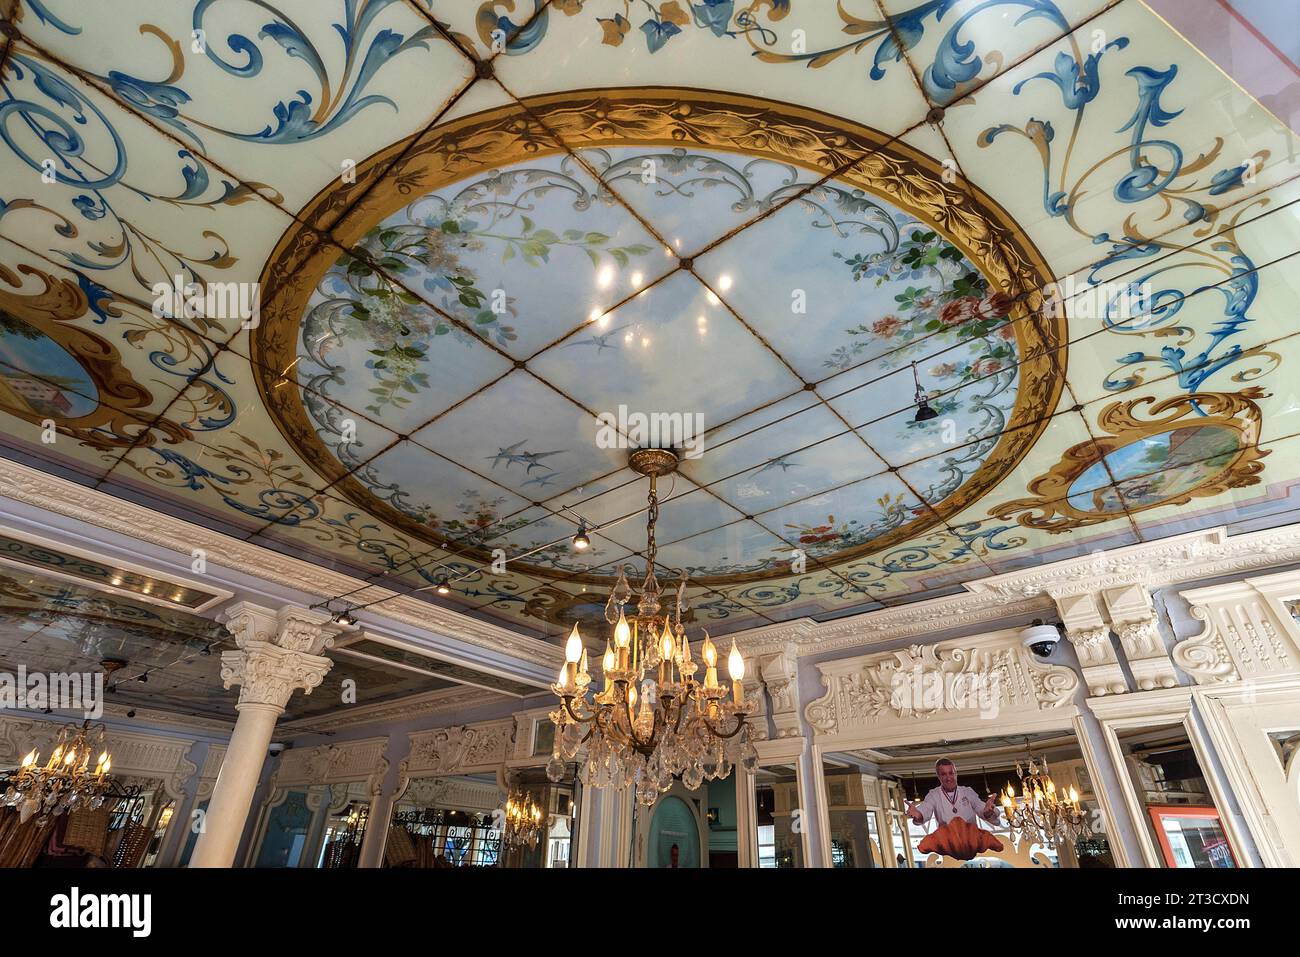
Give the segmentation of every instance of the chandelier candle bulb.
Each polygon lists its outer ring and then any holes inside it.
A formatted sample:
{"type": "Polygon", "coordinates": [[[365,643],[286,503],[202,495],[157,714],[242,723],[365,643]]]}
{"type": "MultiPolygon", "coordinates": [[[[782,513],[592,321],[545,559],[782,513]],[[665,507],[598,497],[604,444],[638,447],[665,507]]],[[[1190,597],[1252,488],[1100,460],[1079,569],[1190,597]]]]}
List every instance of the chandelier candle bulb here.
{"type": "Polygon", "coordinates": [[[707,633],[702,648],[702,655],[706,664],[705,689],[717,688],[717,651],[707,633]]]}
{"type": "Polygon", "coordinates": [[[728,657],[728,671],[733,683],[733,699],[736,704],[742,704],[744,700],[743,679],[745,670],[743,658],[739,652],[734,640],[728,657]]]}
{"type": "Polygon", "coordinates": [[[567,688],[574,688],[577,684],[578,665],[583,653],[583,647],[579,633],[577,624],[575,623],[566,643],[566,663],[565,668],[566,674],[565,678],[561,683],[567,688]]]}

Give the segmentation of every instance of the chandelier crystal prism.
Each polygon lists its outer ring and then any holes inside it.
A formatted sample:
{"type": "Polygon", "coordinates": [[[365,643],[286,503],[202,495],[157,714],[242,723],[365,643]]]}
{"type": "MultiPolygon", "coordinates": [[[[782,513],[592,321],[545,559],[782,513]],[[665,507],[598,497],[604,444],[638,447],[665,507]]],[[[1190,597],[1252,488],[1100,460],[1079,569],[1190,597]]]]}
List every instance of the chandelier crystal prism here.
{"type": "Polygon", "coordinates": [[[546,773],[553,782],[565,777],[566,763],[580,758],[579,775],[585,786],[633,790],[639,804],[649,807],[679,778],[692,791],[705,781],[725,779],[737,763],[752,771],[758,760],[748,719],[756,705],[745,698],[743,683],[745,663],[734,643],[728,658],[729,688],[718,680],[718,650],[705,631],[700,653],[704,670],[702,681],[682,621],[688,577],[682,572],[670,609],[661,606],[664,593],[657,578],[655,530],[659,514],[657,479],[677,470],[677,455],[666,449],[641,449],[630,455],[629,467],[648,478],[646,568],[639,587],[629,586],[625,568],[621,568],[605,607],[605,619],[612,628],[601,663],[602,688],[595,690],[577,623],[568,637],[564,666],[552,688],[561,705],[549,715],[556,727],[555,742],[546,773]]]}

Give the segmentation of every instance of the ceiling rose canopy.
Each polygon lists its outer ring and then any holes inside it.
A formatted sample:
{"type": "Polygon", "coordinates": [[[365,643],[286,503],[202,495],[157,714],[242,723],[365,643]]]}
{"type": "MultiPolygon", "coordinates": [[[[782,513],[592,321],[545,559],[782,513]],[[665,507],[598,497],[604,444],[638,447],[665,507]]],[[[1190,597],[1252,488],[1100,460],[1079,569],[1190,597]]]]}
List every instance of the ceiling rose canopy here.
{"type": "Polygon", "coordinates": [[[0,105],[0,405],[8,457],[269,547],[558,639],[574,620],[599,621],[610,579],[642,549],[644,490],[626,465],[636,418],[675,415],[690,452],[660,493],[659,564],[689,573],[691,616],[716,632],[802,616],[833,616],[946,593],[972,577],[1218,524],[1242,531],[1293,521],[1295,399],[1284,383],[1298,291],[1283,262],[1297,250],[1295,135],[1260,102],[1276,90],[1244,90],[1142,0],[889,0],[852,3],[574,2],[123,2],[109,14],[65,1],[8,3],[0,105]],[[567,542],[585,519],[592,546],[579,553],[567,542]],[[202,309],[158,290],[200,289],[202,309]]]}

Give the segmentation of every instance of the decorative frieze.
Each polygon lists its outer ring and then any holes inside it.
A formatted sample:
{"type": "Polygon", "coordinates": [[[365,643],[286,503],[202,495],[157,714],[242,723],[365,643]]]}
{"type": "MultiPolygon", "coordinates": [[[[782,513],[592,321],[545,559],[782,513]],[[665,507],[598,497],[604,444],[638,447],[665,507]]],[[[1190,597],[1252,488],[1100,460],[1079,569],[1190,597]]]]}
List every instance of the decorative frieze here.
{"type": "Polygon", "coordinates": [[[431,775],[461,774],[495,770],[504,764],[513,744],[515,720],[511,717],[498,720],[456,727],[414,732],[410,734],[410,751],[401,766],[403,778],[431,775]]]}
{"type": "Polygon", "coordinates": [[[282,754],[272,780],[272,789],[296,785],[334,784],[366,780],[369,793],[377,797],[390,764],[384,756],[387,737],[372,738],[300,749],[289,749],[282,754]]]}
{"type": "MultiPolygon", "coordinates": [[[[151,787],[161,784],[162,789],[169,797],[179,800],[184,797],[183,786],[198,769],[188,758],[194,742],[179,738],[109,728],[106,735],[107,746],[112,756],[112,775],[119,779],[147,778],[151,787]]],[[[67,721],[0,715],[0,765],[16,765],[33,747],[47,759],[59,730],[67,721]]]]}
{"type": "Polygon", "coordinates": [[[816,665],[828,693],[808,705],[804,716],[820,736],[949,719],[986,718],[992,720],[1057,708],[1070,701],[1078,685],[1078,677],[1070,668],[1038,662],[1020,643],[1017,630],[1006,630],[987,635],[850,658],[816,665]]]}

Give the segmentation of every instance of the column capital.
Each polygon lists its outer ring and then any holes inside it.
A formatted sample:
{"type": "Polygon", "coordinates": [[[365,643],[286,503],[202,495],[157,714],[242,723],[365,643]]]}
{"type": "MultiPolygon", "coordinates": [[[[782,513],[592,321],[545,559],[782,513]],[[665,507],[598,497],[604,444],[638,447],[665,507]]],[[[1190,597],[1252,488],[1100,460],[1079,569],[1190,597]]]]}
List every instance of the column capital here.
{"type": "Polygon", "coordinates": [[[295,690],[302,690],[308,694],[319,685],[333,664],[332,659],[296,651],[289,651],[269,643],[254,641],[236,650],[223,652],[221,660],[221,677],[226,689],[237,683],[241,687],[236,707],[241,710],[248,704],[271,706],[281,713],[295,690]]]}
{"type": "Polygon", "coordinates": [[[287,605],[274,609],[243,600],[232,604],[218,613],[218,620],[224,623],[241,649],[255,642],[270,644],[291,652],[301,652],[316,656],[332,645],[335,637],[345,628],[331,620],[331,616],[323,610],[287,605]]]}
{"type": "Polygon", "coordinates": [[[1075,650],[1090,696],[1095,697],[1125,693],[1128,687],[1110,637],[1110,630],[1097,594],[1083,592],[1064,595],[1053,595],[1066,630],[1066,635],[1075,650]]]}
{"type": "Polygon", "coordinates": [[[334,662],[320,655],[343,629],[324,611],[288,605],[275,609],[242,600],[227,607],[218,616],[234,637],[239,650],[222,652],[221,676],[226,689],[235,684],[241,685],[237,708],[252,704],[272,707],[281,713],[296,689],[309,693],[320,684],[334,662]]]}
{"type": "Polygon", "coordinates": [[[1149,589],[1143,584],[1132,584],[1105,590],[1102,594],[1113,628],[1119,640],[1135,682],[1140,691],[1175,687],[1178,683],[1174,666],[1161,635],[1158,615],[1153,603],[1149,589]]]}

